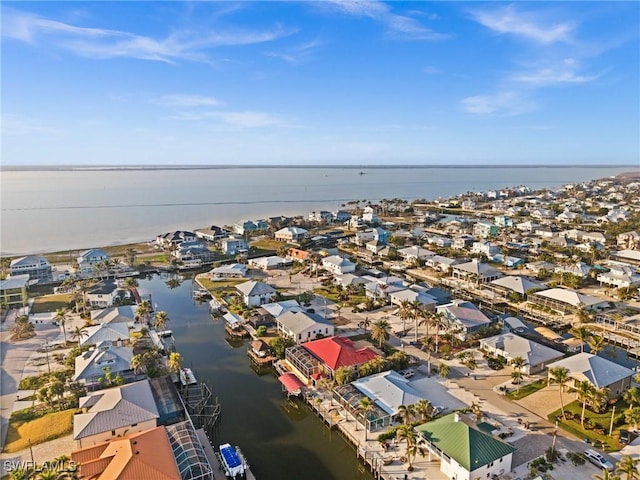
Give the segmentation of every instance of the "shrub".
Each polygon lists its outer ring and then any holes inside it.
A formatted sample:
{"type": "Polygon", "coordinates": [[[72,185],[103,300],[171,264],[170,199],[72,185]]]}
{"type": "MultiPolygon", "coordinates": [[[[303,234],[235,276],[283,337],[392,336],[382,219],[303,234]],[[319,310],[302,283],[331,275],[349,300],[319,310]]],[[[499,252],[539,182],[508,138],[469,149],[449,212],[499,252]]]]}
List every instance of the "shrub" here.
{"type": "Polygon", "coordinates": [[[263,337],[267,332],[267,327],[263,325],[262,325],[258,327],[256,331],[256,336],[259,337],[263,337]]]}

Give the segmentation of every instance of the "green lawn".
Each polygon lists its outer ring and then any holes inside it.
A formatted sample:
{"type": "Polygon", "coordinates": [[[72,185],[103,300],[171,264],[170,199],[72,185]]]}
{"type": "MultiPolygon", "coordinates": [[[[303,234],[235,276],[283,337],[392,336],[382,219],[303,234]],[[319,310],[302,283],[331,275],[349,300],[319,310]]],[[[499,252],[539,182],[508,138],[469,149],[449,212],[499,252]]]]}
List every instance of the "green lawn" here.
{"type": "Polygon", "coordinates": [[[60,308],[67,308],[72,297],[68,294],[57,294],[55,295],[48,295],[35,298],[33,304],[32,313],[36,314],[39,313],[54,312],[60,308]]]}
{"type": "Polygon", "coordinates": [[[547,383],[545,379],[541,379],[529,384],[521,386],[521,388],[511,391],[506,396],[512,400],[517,400],[521,399],[538,391],[545,387],[547,383]]]}
{"type": "MultiPolygon", "coordinates": [[[[608,434],[611,422],[612,410],[610,406],[605,413],[597,413],[593,412],[587,407],[585,410],[585,420],[590,419],[592,423],[596,423],[605,428],[605,436],[592,430],[581,427],[580,419],[582,410],[582,404],[576,401],[564,406],[565,412],[571,412],[575,417],[571,420],[559,420],[559,426],[565,430],[575,435],[582,440],[588,438],[591,443],[597,442],[599,447],[600,442],[605,446],[604,450],[609,452],[621,450],[622,446],[618,440],[618,431],[625,426],[624,415],[624,411],[627,407],[626,403],[619,401],[616,405],[616,410],[614,420],[614,426],[611,437],[608,434]]],[[[555,422],[557,418],[562,418],[561,408],[547,415],[550,422],[555,422]]]]}
{"type": "Polygon", "coordinates": [[[227,279],[220,281],[213,281],[207,278],[203,277],[198,277],[198,282],[211,293],[214,297],[220,298],[231,293],[235,293],[235,286],[248,281],[245,279],[227,279]]]}
{"type": "Polygon", "coordinates": [[[36,445],[65,435],[72,432],[73,426],[73,419],[76,409],[70,409],[48,414],[36,419],[29,421],[10,419],[8,429],[4,453],[11,453],[19,451],[29,447],[29,445],[36,445]]]}
{"type": "MultiPolygon", "coordinates": [[[[252,249],[268,251],[276,251],[284,245],[285,243],[278,241],[270,239],[265,239],[257,241],[249,243],[252,249]]],[[[252,250],[251,253],[255,253],[252,250]]]]}

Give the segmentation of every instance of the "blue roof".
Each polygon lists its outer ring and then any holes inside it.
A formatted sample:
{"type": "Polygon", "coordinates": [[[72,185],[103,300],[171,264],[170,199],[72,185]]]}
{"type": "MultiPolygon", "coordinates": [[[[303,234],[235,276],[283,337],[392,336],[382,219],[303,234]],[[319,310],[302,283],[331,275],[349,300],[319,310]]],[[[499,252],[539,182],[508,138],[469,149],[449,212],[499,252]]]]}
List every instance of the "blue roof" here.
{"type": "Polygon", "coordinates": [[[242,462],[237,454],[236,450],[231,446],[227,444],[220,447],[220,451],[223,456],[225,462],[230,469],[240,466],[242,462]]]}

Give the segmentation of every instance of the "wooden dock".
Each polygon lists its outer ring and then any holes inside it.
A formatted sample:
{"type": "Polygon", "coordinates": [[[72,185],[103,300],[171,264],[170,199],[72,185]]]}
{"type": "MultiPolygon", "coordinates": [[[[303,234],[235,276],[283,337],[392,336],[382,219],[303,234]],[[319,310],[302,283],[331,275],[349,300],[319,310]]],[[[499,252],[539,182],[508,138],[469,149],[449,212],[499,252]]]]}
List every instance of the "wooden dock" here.
{"type": "MultiPolygon", "coordinates": [[[[214,480],[228,480],[224,472],[224,470],[204,430],[199,428],[196,433],[204,449],[204,452],[213,470],[213,476],[214,480]]],[[[245,472],[245,476],[246,480],[256,480],[256,478],[249,468],[245,472]]]]}

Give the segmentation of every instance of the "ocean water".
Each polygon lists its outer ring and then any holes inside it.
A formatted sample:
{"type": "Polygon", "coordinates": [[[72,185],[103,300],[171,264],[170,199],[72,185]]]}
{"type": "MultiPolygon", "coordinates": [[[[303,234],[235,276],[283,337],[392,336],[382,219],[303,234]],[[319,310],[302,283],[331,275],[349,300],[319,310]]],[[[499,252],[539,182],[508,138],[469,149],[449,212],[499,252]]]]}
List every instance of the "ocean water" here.
{"type": "Polygon", "coordinates": [[[255,219],[279,215],[305,215],[317,209],[334,210],[353,200],[438,198],[473,191],[484,191],[520,185],[536,188],[553,188],[566,184],[606,177],[633,169],[629,166],[583,167],[499,167],[237,167],[166,169],[160,168],[106,169],[0,170],[1,212],[0,250],[4,256],[78,249],[151,240],[158,234],[177,229],[192,229],[213,225],[229,225],[245,219],[255,219]]]}

